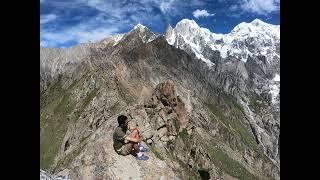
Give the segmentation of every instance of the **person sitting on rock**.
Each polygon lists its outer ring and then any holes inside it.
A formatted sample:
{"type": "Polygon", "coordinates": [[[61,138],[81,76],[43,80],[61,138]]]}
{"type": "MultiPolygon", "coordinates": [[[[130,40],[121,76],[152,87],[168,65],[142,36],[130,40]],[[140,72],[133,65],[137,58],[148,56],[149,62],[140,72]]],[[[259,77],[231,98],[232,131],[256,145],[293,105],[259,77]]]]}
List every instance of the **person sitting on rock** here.
{"type": "Polygon", "coordinates": [[[131,154],[135,156],[139,160],[146,160],[149,158],[140,152],[145,152],[148,150],[140,144],[143,139],[138,129],[133,129],[133,130],[130,135],[127,135],[126,132],[128,129],[128,119],[125,115],[121,115],[117,118],[119,126],[115,129],[113,136],[113,146],[116,152],[121,155],[126,155],[131,154]]]}

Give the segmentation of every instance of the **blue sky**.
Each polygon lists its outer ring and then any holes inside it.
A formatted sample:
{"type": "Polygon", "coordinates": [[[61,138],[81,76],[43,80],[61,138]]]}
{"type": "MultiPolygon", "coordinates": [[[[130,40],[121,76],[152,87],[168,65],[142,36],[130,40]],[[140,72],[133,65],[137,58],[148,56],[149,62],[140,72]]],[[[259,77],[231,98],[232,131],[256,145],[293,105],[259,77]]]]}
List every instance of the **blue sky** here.
{"type": "Polygon", "coordinates": [[[168,23],[174,27],[180,20],[186,18],[195,20],[201,27],[208,28],[211,32],[218,33],[228,33],[238,24],[242,22],[250,22],[257,18],[267,23],[279,25],[280,21],[279,0],[67,0],[40,0],[40,45],[46,47],[69,47],[81,43],[97,41],[114,34],[123,33],[128,32],[135,24],[140,23],[146,26],[155,32],[164,33],[168,23]]]}

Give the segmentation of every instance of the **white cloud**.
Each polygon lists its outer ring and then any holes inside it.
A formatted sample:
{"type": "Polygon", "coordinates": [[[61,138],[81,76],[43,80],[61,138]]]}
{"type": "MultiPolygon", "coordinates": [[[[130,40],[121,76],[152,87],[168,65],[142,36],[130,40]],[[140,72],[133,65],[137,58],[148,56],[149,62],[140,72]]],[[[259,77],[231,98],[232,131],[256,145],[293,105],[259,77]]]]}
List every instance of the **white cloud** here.
{"type": "MultiPolygon", "coordinates": [[[[84,12],[76,21],[74,17],[65,17],[64,14],[71,15],[68,13],[64,12],[58,16],[52,15],[45,15],[40,18],[41,45],[49,47],[54,46],[62,46],[71,42],[78,43],[89,41],[96,41],[116,33],[126,31],[138,23],[140,23],[149,26],[153,24],[161,25],[171,21],[171,18],[175,16],[182,16],[185,14],[189,13],[191,8],[196,8],[204,6],[207,2],[203,0],[191,0],[187,3],[182,3],[176,0],[141,0],[137,1],[115,0],[83,0],[59,1],[55,0],[45,1],[50,6],[52,6],[55,10],[55,14],[59,13],[61,9],[71,10],[69,11],[80,9],[79,12],[88,8],[97,10],[98,15],[88,16],[84,12]],[[51,26],[46,26],[48,22],[54,22],[58,17],[60,21],[51,26]],[[66,20],[72,22],[71,24],[65,23],[57,24],[59,23],[66,20]],[[158,9],[162,12],[157,11],[158,9]]],[[[215,14],[210,14],[205,10],[199,10],[201,14],[197,14],[197,17],[212,16],[215,14]]]]}
{"type": "Polygon", "coordinates": [[[193,12],[193,16],[196,18],[203,17],[214,16],[215,14],[216,13],[211,14],[206,11],[208,10],[200,10],[198,9],[193,12]]]}
{"type": "Polygon", "coordinates": [[[237,10],[238,10],[239,6],[237,5],[231,5],[229,8],[230,11],[233,12],[237,10]]]}
{"type": "Polygon", "coordinates": [[[111,35],[118,33],[121,26],[121,24],[116,24],[113,20],[107,19],[107,20],[103,18],[103,14],[99,14],[98,16],[93,17],[89,19],[84,22],[74,26],[63,26],[58,29],[50,29],[46,27],[42,27],[40,35],[41,45],[45,47],[61,47],[61,45],[72,42],[81,43],[85,43],[90,41],[95,42],[103,39],[111,35]]]}
{"type": "Polygon", "coordinates": [[[266,15],[275,11],[277,11],[279,10],[280,2],[279,0],[243,0],[239,7],[241,9],[244,11],[254,13],[260,15],[266,15]]]}
{"type": "Polygon", "coordinates": [[[109,1],[97,0],[88,0],[87,3],[87,5],[98,10],[109,14],[113,16],[114,17],[121,19],[123,18],[123,15],[125,11],[125,9],[121,7],[121,5],[120,1],[116,2],[109,1]]]}
{"type": "MultiPolygon", "coordinates": [[[[186,7],[185,8],[186,5],[176,0],[143,0],[135,1],[123,2],[120,0],[111,0],[107,1],[103,0],[87,0],[86,4],[91,7],[104,12],[118,18],[122,19],[126,19],[128,14],[134,14],[137,16],[141,16],[141,18],[152,15],[154,13],[153,11],[155,7],[160,9],[161,12],[166,16],[178,15],[182,13],[182,12],[186,7]]],[[[199,4],[202,2],[198,0],[193,0],[189,3],[194,4],[199,4]]],[[[190,6],[190,4],[187,5],[190,6]]]]}
{"type": "Polygon", "coordinates": [[[46,0],[40,0],[40,3],[42,3],[46,0]]]}
{"type": "Polygon", "coordinates": [[[40,24],[45,24],[56,19],[58,17],[54,14],[49,14],[45,15],[41,15],[40,18],[40,24]]]}
{"type": "Polygon", "coordinates": [[[170,12],[171,9],[172,11],[173,7],[174,0],[166,0],[161,2],[160,3],[160,10],[164,13],[170,12]]]}
{"type": "Polygon", "coordinates": [[[81,25],[80,27],[72,28],[67,31],[67,35],[68,34],[75,36],[75,39],[78,39],[78,42],[81,43],[92,41],[93,42],[101,40],[117,32],[119,30],[116,28],[107,28],[101,27],[97,29],[86,30],[88,29],[86,28],[81,28],[81,25]]]}
{"type": "Polygon", "coordinates": [[[78,26],[62,30],[58,32],[42,32],[40,36],[41,40],[41,45],[45,47],[55,47],[59,45],[67,43],[73,41],[77,41],[75,42],[80,43],[95,42],[101,40],[119,31],[118,30],[117,28],[105,28],[103,27],[95,29],[89,29],[85,26],[84,25],[80,25],[78,26]]]}

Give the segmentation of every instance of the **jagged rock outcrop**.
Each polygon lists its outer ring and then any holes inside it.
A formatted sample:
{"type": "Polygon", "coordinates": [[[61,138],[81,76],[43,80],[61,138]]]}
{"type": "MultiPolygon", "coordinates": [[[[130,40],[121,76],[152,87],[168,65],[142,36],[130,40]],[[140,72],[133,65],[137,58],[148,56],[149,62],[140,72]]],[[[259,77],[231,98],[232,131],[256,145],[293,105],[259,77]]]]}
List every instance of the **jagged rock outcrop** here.
{"type": "MultiPolygon", "coordinates": [[[[268,158],[277,159],[276,149],[265,153],[265,150],[277,147],[277,137],[280,133],[280,126],[272,107],[264,98],[263,93],[268,97],[268,89],[260,94],[252,90],[258,85],[252,81],[263,77],[249,68],[246,63],[234,57],[221,58],[218,51],[210,52],[205,57],[211,57],[212,67],[195,55],[170,45],[165,37],[154,34],[144,26],[138,25],[128,33],[105,39],[96,43],[84,45],[86,50],[70,63],[64,57],[71,53],[66,48],[64,53],[53,52],[49,49],[41,48],[42,69],[40,76],[42,86],[40,104],[41,127],[40,132],[41,168],[53,174],[66,173],[73,179],[90,179],[106,177],[118,178],[119,176],[136,179],[159,178],[199,179],[204,173],[214,179],[228,178],[249,179],[279,179],[280,170],[276,163],[268,158]],[[137,161],[131,156],[117,156],[112,147],[112,134],[117,124],[116,119],[119,114],[126,114],[133,124],[137,125],[142,130],[146,145],[152,150],[149,154],[150,160],[143,162],[137,161]],[[57,63],[57,59],[62,59],[57,63]]],[[[76,52],[84,49],[74,47],[76,52]]]]}

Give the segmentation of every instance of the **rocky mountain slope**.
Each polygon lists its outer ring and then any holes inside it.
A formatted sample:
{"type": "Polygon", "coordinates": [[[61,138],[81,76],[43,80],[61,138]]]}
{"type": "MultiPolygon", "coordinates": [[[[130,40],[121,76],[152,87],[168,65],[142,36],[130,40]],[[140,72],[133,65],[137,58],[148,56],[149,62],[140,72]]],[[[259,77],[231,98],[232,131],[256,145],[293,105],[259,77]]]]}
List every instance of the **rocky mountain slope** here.
{"type": "Polygon", "coordinates": [[[183,19],[178,23],[174,29],[170,26],[167,28],[166,37],[168,43],[176,47],[184,50],[190,54],[194,54],[197,58],[207,63],[212,69],[217,77],[212,78],[213,81],[220,81],[218,86],[223,87],[225,92],[229,92],[233,94],[243,106],[249,116],[251,124],[257,133],[257,141],[262,144],[267,155],[279,165],[278,141],[280,133],[279,127],[280,97],[280,26],[273,25],[265,23],[258,19],[255,20],[250,23],[241,23],[234,28],[229,34],[218,34],[212,33],[207,29],[199,27],[194,20],[183,19]],[[265,99],[272,110],[268,113],[264,111],[263,113],[253,113],[254,107],[250,107],[248,100],[241,100],[241,98],[256,98],[251,96],[259,96],[265,99]],[[262,118],[271,112],[273,117],[262,118]],[[255,93],[252,95],[244,95],[243,93],[255,93]],[[271,124],[277,127],[265,127],[271,124]],[[255,117],[260,115],[262,117],[255,117]]]}
{"type": "MultiPolygon", "coordinates": [[[[156,34],[140,24],[127,33],[107,38],[97,43],[83,44],[68,49],[40,48],[40,114],[41,120],[40,124],[41,168],[53,174],[62,174],[73,179],[91,179],[111,177],[111,178],[156,179],[172,178],[177,179],[200,179],[206,175],[213,179],[279,179],[280,169],[279,153],[280,125],[278,102],[273,102],[269,87],[279,87],[279,72],[277,63],[271,66],[267,55],[257,55],[247,54],[246,62],[232,53],[224,57],[219,49],[211,48],[207,43],[218,44],[212,40],[204,42],[201,27],[198,33],[190,33],[187,42],[183,38],[183,29],[187,32],[189,20],[182,20],[174,29],[169,27],[166,36],[156,34]],[[126,114],[133,124],[137,124],[143,132],[146,145],[152,150],[149,154],[150,158],[147,162],[136,161],[132,156],[117,156],[112,147],[112,134],[117,125],[116,119],[119,114],[126,114]],[[197,48],[192,46],[198,44],[197,48]]],[[[277,93],[277,88],[273,88],[273,93],[277,93]]],[[[250,43],[242,46],[248,48],[250,43]]],[[[205,31],[212,37],[212,33],[205,31]]]]}

